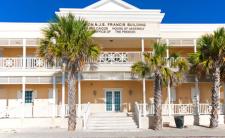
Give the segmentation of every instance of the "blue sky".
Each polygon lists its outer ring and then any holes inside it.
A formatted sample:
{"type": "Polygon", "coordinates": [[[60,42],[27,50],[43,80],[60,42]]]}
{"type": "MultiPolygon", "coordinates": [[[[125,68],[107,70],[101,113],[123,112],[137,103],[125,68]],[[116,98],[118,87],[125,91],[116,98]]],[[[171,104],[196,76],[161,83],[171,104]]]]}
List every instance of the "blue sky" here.
{"type": "MultiPolygon", "coordinates": [[[[166,14],[163,23],[225,23],[225,0],[124,0],[131,4],[140,8],[147,9],[160,9],[166,14]]],[[[55,11],[58,11],[59,8],[82,8],[91,4],[98,0],[0,0],[0,22],[46,22],[53,17],[55,11]]]]}

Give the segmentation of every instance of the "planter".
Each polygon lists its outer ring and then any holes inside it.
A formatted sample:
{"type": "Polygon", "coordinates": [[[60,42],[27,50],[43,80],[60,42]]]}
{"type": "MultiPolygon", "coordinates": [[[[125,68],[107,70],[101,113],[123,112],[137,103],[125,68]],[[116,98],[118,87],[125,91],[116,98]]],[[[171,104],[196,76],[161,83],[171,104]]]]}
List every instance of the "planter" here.
{"type": "Polygon", "coordinates": [[[184,116],[174,116],[175,123],[177,128],[184,128],[184,116]]]}

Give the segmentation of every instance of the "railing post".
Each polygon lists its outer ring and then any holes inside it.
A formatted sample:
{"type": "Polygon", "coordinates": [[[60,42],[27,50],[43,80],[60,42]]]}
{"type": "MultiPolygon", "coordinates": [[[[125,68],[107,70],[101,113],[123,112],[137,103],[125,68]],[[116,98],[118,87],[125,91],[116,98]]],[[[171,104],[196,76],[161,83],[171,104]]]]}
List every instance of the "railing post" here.
{"type": "Polygon", "coordinates": [[[23,113],[22,114],[22,118],[26,117],[25,116],[25,97],[26,87],[26,83],[25,85],[26,81],[26,77],[24,75],[22,78],[22,109],[23,113]]]}

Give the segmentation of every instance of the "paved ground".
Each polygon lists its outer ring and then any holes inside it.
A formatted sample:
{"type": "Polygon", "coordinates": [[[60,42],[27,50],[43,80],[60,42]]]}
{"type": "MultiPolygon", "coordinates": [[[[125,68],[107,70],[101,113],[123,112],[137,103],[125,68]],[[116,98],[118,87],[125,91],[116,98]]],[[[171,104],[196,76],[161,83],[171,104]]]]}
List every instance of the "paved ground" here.
{"type": "Polygon", "coordinates": [[[211,129],[203,127],[191,127],[182,129],[170,128],[166,128],[160,131],[155,131],[151,130],[136,132],[85,132],[81,131],[73,133],[68,133],[66,129],[55,128],[51,128],[41,129],[40,128],[34,129],[16,129],[18,130],[9,129],[5,130],[1,129],[0,132],[0,138],[140,138],[155,137],[159,138],[166,137],[172,138],[176,136],[177,137],[186,137],[184,138],[191,137],[203,137],[201,138],[210,137],[223,137],[225,138],[225,128],[224,126],[216,129],[211,129]]]}

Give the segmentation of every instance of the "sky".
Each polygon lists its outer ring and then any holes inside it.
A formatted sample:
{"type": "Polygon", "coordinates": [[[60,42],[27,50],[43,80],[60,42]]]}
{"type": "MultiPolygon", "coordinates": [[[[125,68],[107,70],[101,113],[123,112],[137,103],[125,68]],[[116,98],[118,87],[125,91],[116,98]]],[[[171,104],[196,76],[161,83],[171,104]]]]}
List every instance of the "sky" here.
{"type": "MultiPolygon", "coordinates": [[[[144,9],[161,9],[165,14],[163,21],[163,23],[225,23],[225,0],[123,0],[139,8],[144,9]]],[[[55,12],[59,10],[59,8],[83,8],[97,1],[98,0],[0,0],[0,22],[48,22],[54,16],[55,12]]]]}

